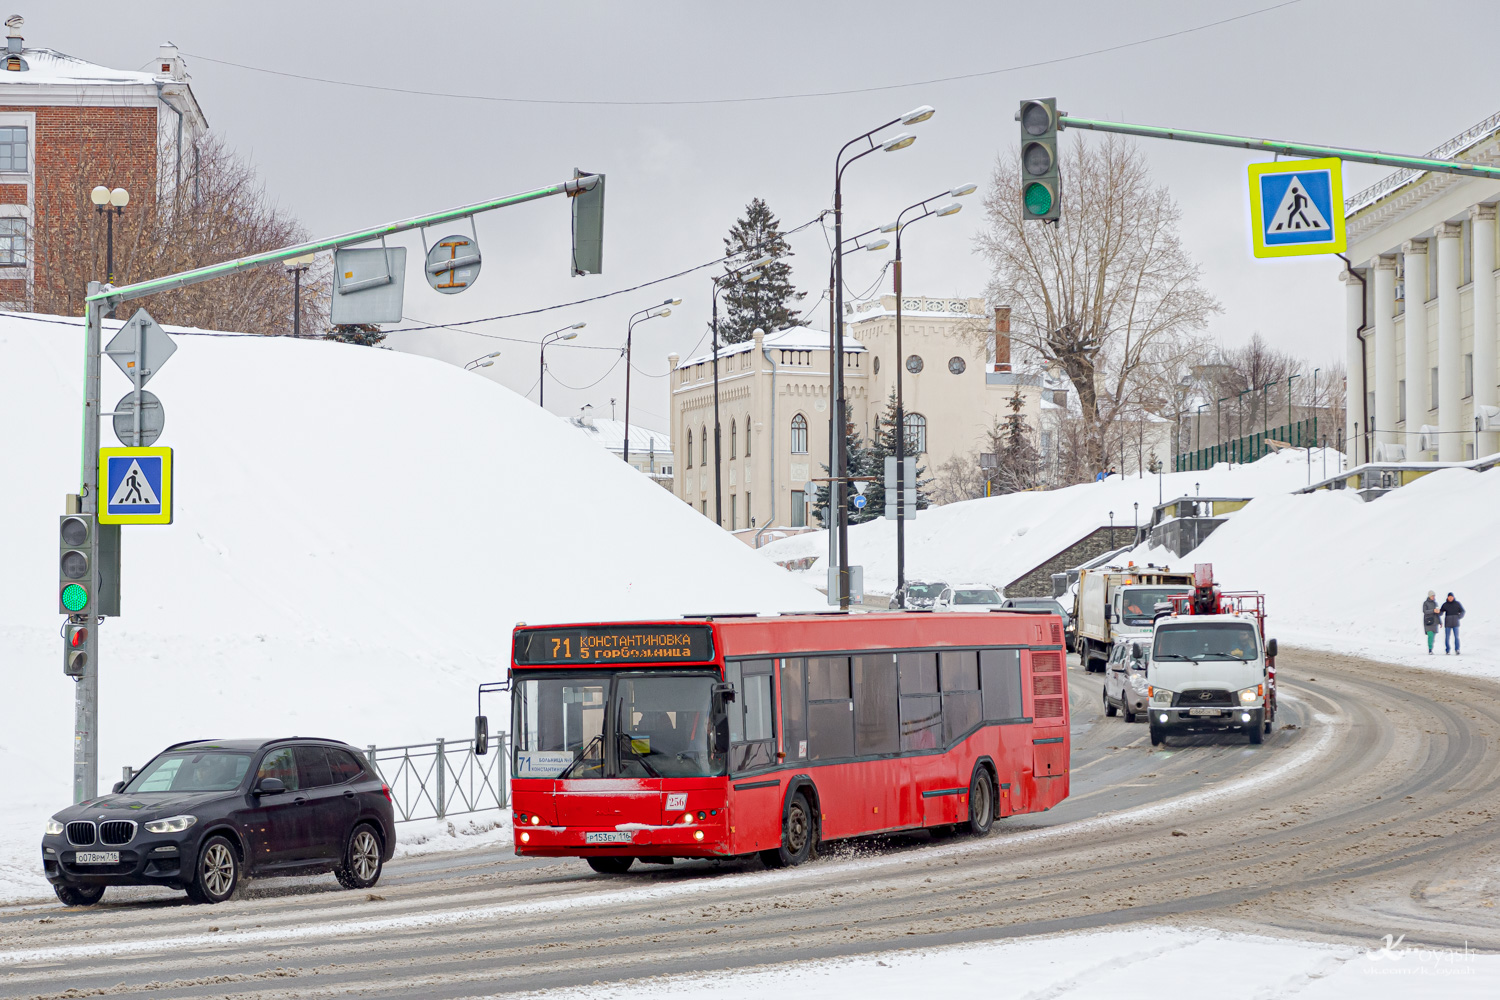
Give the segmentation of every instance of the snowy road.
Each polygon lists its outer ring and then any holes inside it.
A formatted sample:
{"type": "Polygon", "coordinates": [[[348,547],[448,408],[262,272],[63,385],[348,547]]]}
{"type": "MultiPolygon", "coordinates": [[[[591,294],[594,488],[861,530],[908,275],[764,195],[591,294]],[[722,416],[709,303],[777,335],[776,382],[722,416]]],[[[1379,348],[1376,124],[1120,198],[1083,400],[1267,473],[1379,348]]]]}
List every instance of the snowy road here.
{"type": "Polygon", "coordinates": [[[1494,683],[1291,650],[1280,661],[1284,725],[1259,748],[1232,737],[1200,737],[1152,751],[1144,727],[1102,716],[1097,678],[1072,669],[1075,747],[1073,797],[1051,813],[1003,821],[989,839],[928,842],[927,837],[842,847],[813,865],[771,873],[754,864],[639,869],[620,879],[596,876],[580,863],[519,859],[498,849],[396,860],[374,894],[344,892],[330,879],[253,883],[235,901],[211,908],[184,905],[178,896],[69,911],[55,905],[0,910],[0,995],[36,996],[125,994],[150,986],[152,997],[345,995],[453,997],[601,982],[1158,921],[1375,945],[1387,933],[1436,947],[1500,948],[1500,851],[1492,832],[1500,789],[1500,689],[1494,683]]]}

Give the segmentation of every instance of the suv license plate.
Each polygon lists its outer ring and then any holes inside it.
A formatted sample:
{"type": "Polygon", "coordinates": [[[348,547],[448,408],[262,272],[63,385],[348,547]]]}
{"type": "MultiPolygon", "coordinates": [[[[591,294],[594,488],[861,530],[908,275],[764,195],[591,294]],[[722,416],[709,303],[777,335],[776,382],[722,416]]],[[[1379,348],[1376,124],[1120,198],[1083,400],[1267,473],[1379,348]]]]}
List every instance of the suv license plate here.
{"type": "Polygon", "coordinates": [[[80,851],[75,854],[75,864],[118,864],[120,859],[119,851],[80,851]]]}
{"type": "Polygon", "coordinates": [[[585,844],[610,844],[631,843],[633,839],[633,833],[626,831],[624,832],[585,832],[585,844]]]}
{"type": "Polygon", "coordinates": [[[1191,708],[1188,714],[1192,716],[1217,717],[1221,715],[1221,710],[1216,708],[1191,708]]]}

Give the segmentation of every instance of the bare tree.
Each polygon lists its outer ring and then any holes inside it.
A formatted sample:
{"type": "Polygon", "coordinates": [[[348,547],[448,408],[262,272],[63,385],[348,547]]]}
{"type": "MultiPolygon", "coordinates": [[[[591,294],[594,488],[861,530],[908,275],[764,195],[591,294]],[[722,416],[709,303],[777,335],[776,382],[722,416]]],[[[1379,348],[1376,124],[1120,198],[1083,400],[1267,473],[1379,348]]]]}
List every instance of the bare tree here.
{"type": "MultiPolygon", "coordinates": [[[[36,279],[31,307],[37,311],[80,316],[88,280],[105,280],[105,221],[90,202],[89,191],[97,184],[130,187],[131,203],[113,224],[116,285],[143,280],[305,242],[308,233],[294,217],[270,201],[252,166],[211,135],[198,143],[194,169],[181,179],[154,180],[108,144],[91,145],[69,170],[38,171],[37,199],[52,206],[47,223],[33,234],[36,279]]],[[[293,283],[282,267],[274,264],[135,301],[161,322],[209,329],[290,335],[293,328],[293,283]]],[[[302,274],[301,327],[304,335],[317,336],[325,329],[330,269],[324,260],[302,274]]]]}
{"type": "Polygon", "coordinates": [[[1175,380],[1201,344],[1200,332],[1219,305],[1199,283],[1200,270],[1182,245],[1177,229],[1180,212],[1165,189],[1152,184],[1139,148],[1113,135],[1094,144],[1077,141],[1064,155],[1062,220],[1054,226],[1027,221],[1022,214],[1017,153],[999,160],[986,201],[987,225],[975,242],[991,264],[990,299],[1011,304],[1012,338],[1044,363],[1057,362],[1075,388],[1080,406],[1086,459],[1096,470],[1105,463],[1106,432],[1125,408],[1146,396],[1161,397],[1161,384],[1175,380]]]}

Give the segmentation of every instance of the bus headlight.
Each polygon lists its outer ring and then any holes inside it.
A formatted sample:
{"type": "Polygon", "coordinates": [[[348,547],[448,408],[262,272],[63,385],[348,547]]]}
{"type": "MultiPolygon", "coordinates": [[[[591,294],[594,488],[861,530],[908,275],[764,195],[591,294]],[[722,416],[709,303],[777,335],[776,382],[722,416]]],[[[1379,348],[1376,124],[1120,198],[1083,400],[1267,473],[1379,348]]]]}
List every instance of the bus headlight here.
{"type": "Polygon", "coordinates": [[[1173,699],[1174,692],[1161,687],[1151,686],[1149,688],[1151,703],[1159,705],[1170,705],[1173,699]]]}
{"type": "Polygon", "coordinates": [[[1239,699],[1242,705],[1254,705],[1263,695],[1263,685],[1259,685],[1248,688],[1239,691],[1239,699]]]}

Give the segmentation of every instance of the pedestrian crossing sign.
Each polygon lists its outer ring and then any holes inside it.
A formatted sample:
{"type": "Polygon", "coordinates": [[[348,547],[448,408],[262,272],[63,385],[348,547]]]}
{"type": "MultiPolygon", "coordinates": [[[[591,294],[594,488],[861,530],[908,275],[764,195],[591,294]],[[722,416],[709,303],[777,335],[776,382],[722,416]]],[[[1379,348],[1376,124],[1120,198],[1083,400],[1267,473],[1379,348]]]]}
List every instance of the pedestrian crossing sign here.
{"type": "Polygon", "coordinates": [[[1249,165],[1249,182],[1254,253],[1255,257],[1271,257],[1339,253],[1347,249],[1341,177],[1341,162],[1337,157],[1255,164],[1249,165]]]}
{"type": "Polygon", "coordinates": [[[172,449],[167,447],[100,448],[98,486],[99,494],[98,521],[105,524],[170,524],[173,518],[172,499],[172,449]]]}

